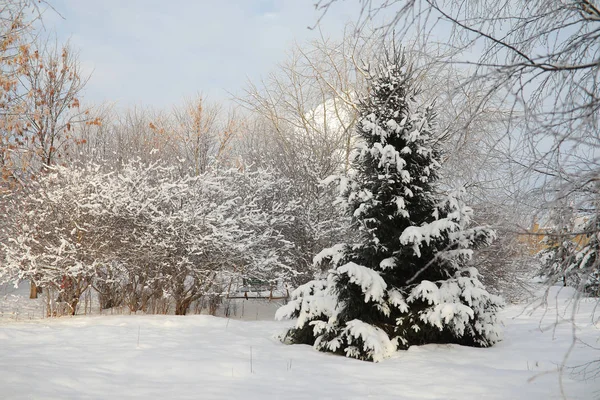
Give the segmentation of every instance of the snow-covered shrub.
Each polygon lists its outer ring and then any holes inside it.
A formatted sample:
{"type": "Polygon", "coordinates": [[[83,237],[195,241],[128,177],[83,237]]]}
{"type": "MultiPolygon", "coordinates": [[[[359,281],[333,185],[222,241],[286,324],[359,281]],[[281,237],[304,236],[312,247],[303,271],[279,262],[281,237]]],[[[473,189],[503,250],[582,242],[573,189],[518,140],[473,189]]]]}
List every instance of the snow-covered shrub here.
{"type": "Polygon", "coordinates": [[[126,276],[126,271],[122,264],[115,262],[108,265],[98,265],[95,271],[95,276],[91,286],[98,292],[98,297],[101,309],[108,309],[121,306],[125,304],[125,293],[124,289],[125,285],[124,277],[126,276]]]}
{"type": "Polygon", "coordinates": [[[461,190],[443,196],[438,193],[436,183],[440,166],[440,156],[434,130],[434,113],[432,107],[418,108],[414,102],[415,92],[403,60],[398,53],[379,67],[370,70],[371,93],[359,104],[358,134],[363,138],[353,163],[354,174],[347,180],[341,178],[342,194],[339,202],[353,221],[352,228],[360,235],[357,243],[340,244],[317,255],[315,262],[329,262],[332,268],[325,280],[308,283],[293,293],[292,301],[277,313],[277,318],[298,318],[296,326],[289,331],[286,337],[289,342],[310,344],[319,350],[337,353],[364,360],[378,361],[388,356],[397,349],[425,343],[455,343],[486,348],[501,339],[497,313],[502,304],[501,299],[487,292],[480,281],[478,271],[467,265],[475,248],[489,244],[495,234],[488,229],[471,227],[472,209],[463,203],[461,190]]]}
{"type": "Polygon", "coordinates": [[[477,256],[473,261],[481,276],[481,281],[490,292],[501,295],[509,302],[520,302],[530,297],[535,289],[531,284],[532,273],[531,266],[536,264],[535,256],[531,254],[531,249],[527,242],[523,241],[516,228],[520,219],[511,206],[507,205],[500,206],[494,203],[480,204],[475,210],[475,220],[477,224],[485,223],[487,225],[493,226],[497,237],[490,246],[478,249],[477,256]]]}
{"type": "Polygon", "coordinates": [[[30,280],[40,287],[46,287],[56,293],[58,301],[66,303],[71,314],[75,313],[81,295],[91,284],[98,261],[98,255],[108,243],[108,239],[97,235],[96,222],[99,201],[98,192],[101,188],[103,174],[99,169],[92,171],[91,167],[71,170],[64,167],[56,166],[48,169],[27,187],[21,191],[12,193],[2,200],[11,203],[11,212],[15,214],[17,223],[6,242],[2,244],[5,256],[5,262],[2,268],[4,279],[13,281],[30,280]]]}
{"type": "Polygon", "coordinates": [[[103,307],[127,305],[131,311],[167,311],[171,303],[176,314],[185,314],[191,303],[205,295],[222,296],[223,279],[231,280],[241,276],[273,281],[280,279],[288,280],[296,274],[289,254],[295,245],[284,236],[294,223],[293,214],[300,204],[288,195],[291,183],[266,170],[213,169],[199,175],[182,175],[177,168],[156,163],[132,161],[117,170],[105,171],[95,166],[53,167],[50,173],[39,177],[28,189],[27,195],[11,198],[21,226],[3,246],[7,261],[1,268],[2,276],[18,281],[28,279],[43,287],[51,287],[59,292],[59,298],[69,304],[74,314],[80,295],[91,285],[99,292],[103,307]]]}

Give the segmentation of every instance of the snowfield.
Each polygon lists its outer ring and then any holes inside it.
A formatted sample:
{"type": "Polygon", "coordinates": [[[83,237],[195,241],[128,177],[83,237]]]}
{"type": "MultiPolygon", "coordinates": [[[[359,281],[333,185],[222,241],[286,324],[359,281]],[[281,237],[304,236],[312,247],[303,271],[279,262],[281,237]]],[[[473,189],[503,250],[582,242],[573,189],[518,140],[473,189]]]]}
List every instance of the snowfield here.
{"type": "MultiPolygon", "coordinates": [[[[208,316],[83,316],[48,319],[29,319],[0,318],[0,399],[11,399],[342,399],[562,399],[561,386],[567,399],[591,399],[600,397],[600,379],[586,379],[582,366],[600,358],[597,341],[599,332],[591,319],[597,299],[584,299],[579,304],[574,317],[575,325],[570,320],[573,303],[568,301],[570,292],[564,289],[556,296],[552,291],[546,308],[512,304],[504,310],[505,336],[503,341],[488,350],[453,345],[430,345],[413,347],[379,363],[365,362],[315,351],[309,346],[281,344],[277,338],[292,322],[246,321],[208,316]],[[573,341],[574,328],[578,338],[566,361],[566,367],[560,375],[558,370],[573,341]]],[[[593,375],[600,367],[596,363],[586,372],[593,375]]]]}

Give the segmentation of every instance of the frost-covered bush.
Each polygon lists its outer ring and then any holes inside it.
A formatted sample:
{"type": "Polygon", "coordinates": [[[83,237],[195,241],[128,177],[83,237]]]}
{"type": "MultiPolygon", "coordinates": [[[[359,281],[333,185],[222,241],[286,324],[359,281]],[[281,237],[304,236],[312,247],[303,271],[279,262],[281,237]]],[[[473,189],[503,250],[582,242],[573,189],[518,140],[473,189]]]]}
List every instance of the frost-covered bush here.
{"type": "Polygon", "coordinates": [[[364,360],[379,361],[397,350],[424,343],[454,343],[482,347],[490,346],[501,339],[497,311],[502,305],[501,299],[487,292],[480,281],[477,270],[467,265],[473,254],[473,249],[488,244],[495,234],[488,229],[470,227],[472,209],[463,203],[461,190],[443,196],[438,193],[436,183],[440,166],[440,156],[433,125],[434,113],[432,107],[418,108],[415,103],[415,91],[401,56],[395,54],[380,67],[370,70],[370,95],[359,104],[358,134],[363,138],[353,163],[354,174],[348,179],[341,179],[341,196],[339,202],[353,221],[352,228],[360,235],[357,243],[340,244],[325,250],[315,257],[315,263],[329,263],[331,269],[326,279],[310,282],[293,292],[292,301],[277,312],[277,318],[297,318],[296,326],[285,335],[288,342],[310,344],[319,350],[337,353],[364,360]]]}
{"type": "Polygon", "coordinates": [[[48,169],[24,189],[7,194],[2,200],[9,204],[16,223],[8,234],[8,239],[1,245],[6,259],[0,274],[4,281],[11,280],[15,282],[26,280],[34,282],[37,286],[48,288],[57,295],[57,299],[68,306],[70,313],[75,314],[81,294],[89,287],[93,279],[94,270],[98,265],[98,255],[111,239],[98,236],[96,218],[98,211],[98,192],[101,188],[103,174],[99,170],[85,169],[68,170],[62,166],[48,169]]]}
{"type": "Polygon", "coordinates": [[[478,249],[477,254],[473,261],[481,276],[481,281],[488,290],[495,294],[499,294],[508,301],[516,303],[524,301],[536,290],[531,281],[533,273],[531,266],[536,264],[535,256],[531,254],[531,249],[527,242],[522,240],[515,228],[522,219],[516,212],[514,208],[508,200],[504,206],[497,203],[480,204],[475,208],[473,223],[493,226],[497,236],[491,245],[478,249]]]}
{"type": "Polygon", "coordinates": [[[0,278],[13,281],[30,280],[39,286],[53,288],[61,301],[67,301],[74,314],[80,296],[90,286],[98,290],[103,308],[125,305],[132,311],[166,312],[170,306],[178,314],[185,314],[191,303],[208,294],[222,296],[222,281],[248,277],[264,280],[290,280],[296,273],[290,255],[294,245],[284,235],[294,223],[294,213],[300,205],[289,194],[291,183],[266,170],[212,169],[200,175],[182,175],[178,169],[158,163],[148,164],[133,160],[116,170],[104,170],[95,166],[53,167],[49,173],[40,177],[28,187],[27,194],[9,198],[20,225],[2,246],[7,261],[0,267],[0,278]]]}

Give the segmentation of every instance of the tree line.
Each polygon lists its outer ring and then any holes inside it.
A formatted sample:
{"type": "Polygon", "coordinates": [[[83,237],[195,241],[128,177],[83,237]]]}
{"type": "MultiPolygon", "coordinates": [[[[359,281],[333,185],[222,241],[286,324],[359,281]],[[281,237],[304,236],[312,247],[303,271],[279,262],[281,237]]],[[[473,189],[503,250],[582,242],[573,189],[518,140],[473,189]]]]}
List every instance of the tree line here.
{"type": "MultiPolygon", "coordinates": [[[[12,281],[26,279],[52,292],[49,299],[67,300],[69,312],[75,312],[82,293],[92,289],[101,294],[103,306],[127,305],[131,310],[186,313],[194,301],[223,297],[232,282],[248,276],[297,286],[325,273],[326,267],[313,264],[313,257],[324,248],[349,240],[351,219],[334,205],[339,189],[322,181],[332,174],[345,175],[352,171],[351,161],[361,138],[356,129],[359,113],[358,101],[368,92],[367,61],[379,58],[391,41],[389,32],[351,25],[341,38],[332,39],[321,33],[316,41],[292,46],[285,62],[262,80],[249,83],[235,99],[234,107],[218,104],[201,95],[167,111],[141,107],[121,110],[105,105],[88,106],[81,96],[85,81],[75,51],[68,45],[40,39],[34,22],[41,16],[35,2],[6,0],[2,9],[3,55],[2,129],[0,163],[2,171],[2,278],[12,281]]],[[[532,212],[531,197],[524,200],[517,176],[534,167],[517,167],[511,139],[506,133],[512,125],[526,120],[505,105],[504,92],[493,91],[495,82],[472,78],[470,72],[447,60],[454,55],[447,47],[432,48],[408,37],[402,43],[418,90],[414,95],[420,103],[436,100],[441,163],[439,192],[468,187],[466,200],[475,209],[473,224],[493,226],[499,233],[498,240],[475,260],[487,285],[509,297],[521,295],[525,284],[523,260],[529,256],[527,248],[518,240],[518,229],[532,212]]]]}

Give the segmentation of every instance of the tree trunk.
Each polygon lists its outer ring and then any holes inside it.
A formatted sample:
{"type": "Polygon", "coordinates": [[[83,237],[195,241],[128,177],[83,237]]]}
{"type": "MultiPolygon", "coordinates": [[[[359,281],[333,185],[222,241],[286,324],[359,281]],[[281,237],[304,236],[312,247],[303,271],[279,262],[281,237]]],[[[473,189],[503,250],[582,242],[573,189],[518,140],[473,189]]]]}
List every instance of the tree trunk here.
{"type": "Polygon", "coordinates": [[[177,301],[176,302],[175,315],[186,315],[188,309],[192,301],[191,298],[184,298],[184,299],[177,301]]]}
{"type": "Polygon", "coordinates": [[[76,311],[79,300],[79,298],[74,298],[69,302],[70,313],[72,316],[76,315],[76,311]]]}
{"type": "Polygon", "coordinates": [[[211,296],[209,299],[209,314],[213,316],[215,316],[219,306],[221,302],[221,298],[218,296],[211,296]]]}
{"type": "Polygon", "coordinates": [[[38,293],[41,293],[41,288],[38,288],[34,282],[32,280],[30,283],[30,299],[37,299],[38,297],[38,293]]]}

